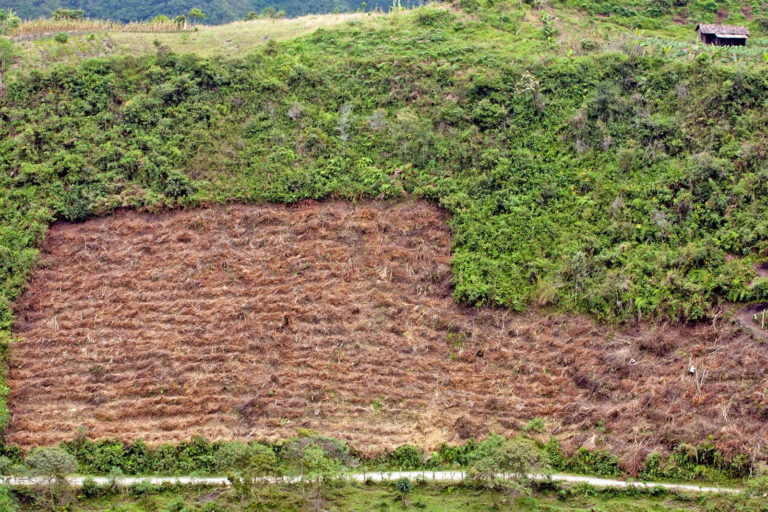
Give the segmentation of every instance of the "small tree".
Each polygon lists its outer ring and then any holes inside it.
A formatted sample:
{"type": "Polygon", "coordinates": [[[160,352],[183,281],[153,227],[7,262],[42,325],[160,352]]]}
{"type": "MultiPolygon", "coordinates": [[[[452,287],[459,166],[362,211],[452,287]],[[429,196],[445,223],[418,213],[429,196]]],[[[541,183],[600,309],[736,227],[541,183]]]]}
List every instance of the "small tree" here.
{"type": "Polygon", "coordinates": [[[184,15],[180,15],[176,17],[175,17],[173,21],[177,26],[179,30],[181,30],[185,27],[187,20],[186,16],[184,15]]]}
{"type": "Polygon", "coordinates": [[[21,20],[15,13],[11,8],[6,12],[2,9],[0,9],[0,35],[1,35],[17,27],[21,22],[21,20]]]}
{"type": "Polygon", "coordinates": [[[257,497],[262,489],[268,486],[269,483],[268,478],[279,474],[277,466],[277,459],[275,454],[271,447],[259,444],[251,445],[251,455],[249,459],[246,474],[249,481],[254,487],[257,497]]]}
{"type": "Polygon", "coordinates": [[[411,492],[412,488],[410,479],[406,478],[400,478],[395,483],[395,489],[398,491],[403,507],[407,507],[407,501],[406,496],[411,492]]]}
{"type": "Polygon", "coordinates": [[[259,18],[258,14],[254,11],[249,11],[245,16],[242,21],[251,21],[255,20],[259,18]]]}
{"type": "Polygon", "coordinates": [[[197,20],[201,22],[205,20],[206,18],[205,12],[204,14],[201,9],[197,8],[193,8],[187,13],[187,17],[192,20],[197,20]]]}
{"type": "Polygon", "coordinates": [[[548,469],[548,463],[546,457],[537,447],[533,441],[520,437],[507,440],[495,434],[491,434],[484,441],[479,444],[470,459],[470,473],[475,482],[484,488],[505,491],[511,494],[524,494],[529,492],[529,474],[534,471],[540,472],[548,469]]]}
{"type": "Polygon", "coordinates": [[[273,7],[272,6],[268,6],[262,10],[262,17],[274,19],[275,18],[277,14],[277,10],[273,7]]]}
{"type": "Polygon", "coordinates": [[[50,509],[55,510],[66,504],[69,488],[66,475],[76,472],[78,468],[76,459],[63,449],[56,447],[40,447],[32,450],[26,459],[26,463],[29,467],[32,476],[42,477],[44,483],[40,490],[41,504],[50,509]]]}
{"type": "Polygon", "coordinates": [[[15,55],[15,49],[12,42],[9,40],[4,38],[0,38],[0,78],[2,72],[10,63],[10,62],[15,55]]]}
{"type": "Polygon", "coordinates": [[[301,461],[302,481],[309,481],[315,489],[315,499],[320,498],[323,485],[327,480],[336,477],[341,469],[341,463],[337,460],[326,456],[325,451],[319,446],[313,443],[308,445],[304,450],[301,461]]]}
{"type": "Polygon", "coordinates": [[[70,9],[58,8],[52,12],[51,17],[55,20],[79,20],[84,18],[85,11],[81,9],[70,9]]]}

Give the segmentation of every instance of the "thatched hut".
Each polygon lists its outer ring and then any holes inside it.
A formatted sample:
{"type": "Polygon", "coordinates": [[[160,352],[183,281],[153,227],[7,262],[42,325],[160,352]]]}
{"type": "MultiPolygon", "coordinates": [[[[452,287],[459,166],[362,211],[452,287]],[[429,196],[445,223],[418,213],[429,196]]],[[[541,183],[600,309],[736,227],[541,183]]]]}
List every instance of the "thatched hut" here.
{"type": "Polygon", "coordinates": [[[700,42],[720,46],[746,46],[750,34],[748,28],[744,26],[711,24],[697,24],[696,29],[700,42]]]}

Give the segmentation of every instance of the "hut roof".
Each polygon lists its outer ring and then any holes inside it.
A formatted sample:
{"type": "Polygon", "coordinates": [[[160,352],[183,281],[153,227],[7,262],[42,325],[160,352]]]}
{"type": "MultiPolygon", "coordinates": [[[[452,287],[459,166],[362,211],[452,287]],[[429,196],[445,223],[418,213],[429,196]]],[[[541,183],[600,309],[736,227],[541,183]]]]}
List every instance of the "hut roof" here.
{"type": "Polygon", "coordinates": [[[697,24],[696,30],[704,34],[714,34],[728,36],[743,36],[748,37],[750,34],[748,28],[744,26],[712,24],[697,24]]]}

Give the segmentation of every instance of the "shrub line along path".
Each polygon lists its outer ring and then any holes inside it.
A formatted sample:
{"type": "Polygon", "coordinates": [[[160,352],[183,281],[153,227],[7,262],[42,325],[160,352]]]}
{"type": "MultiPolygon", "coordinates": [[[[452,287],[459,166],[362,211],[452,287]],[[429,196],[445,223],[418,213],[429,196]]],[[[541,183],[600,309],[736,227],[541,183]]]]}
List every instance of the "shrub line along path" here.
{"type": "MultiPolygon", "coordinates": [[[[543,481],[549,478],[553,481],[574,484],[588,484],[596,487],[633,488],[645,489],[662,488],[672,491],[703,493],[738,493],[743,489],[714,486],[701,486],[686,484],[629,481],[563,474],[530,474],[526,476],[531,480],[543,481]]],[[[225,477],[196,477],[188,476],[166,477],[96,477],[68,476],[66,478],[69,484],[76,487],[82,487],[84,481],[90,478],[98,485],[107,485],[113,482],[121,488],[142,483],[157,485],[165,484],[190,485],[229,486],[231,482],[225,477]]],[[[366,482],[364,481],[387,482],[403,478],[416,479],[423,478],[428,481],[453,482],[461,481],[468,477],[465,471],[400,471],[398,472],[366,472],[346,474],[339,477],[348,481],[366,482]]],[[[18,487],[43,485],[50,481],[48,477],[0,477],[3,484],[18,487]]],[[[255,479],[259,481],[297,483],[303,479],[301,475],[285,477],[267,477],[255,479]]],[[[504,474],[499,476],[507,477],[511,475],[504,474]]]]}

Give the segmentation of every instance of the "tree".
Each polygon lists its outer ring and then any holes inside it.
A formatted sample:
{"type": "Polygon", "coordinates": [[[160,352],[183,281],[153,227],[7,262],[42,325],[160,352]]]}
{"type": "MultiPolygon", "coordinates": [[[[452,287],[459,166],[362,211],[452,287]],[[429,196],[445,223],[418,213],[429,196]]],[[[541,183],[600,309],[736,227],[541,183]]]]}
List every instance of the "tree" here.
{"type": "Polygon", "coordinates": [[[13,10],[11,9],[7,12],[0,8],[0,35],[10,31],[17,27],[21,23],[21,19],[17,16],[13,10]]]}
{"type": "Polygon", "coordinates": [[[4,38],[0,38],[0,74],[8,66],[11,60],[15,55],[15,49],[13,43],[9,40],[4,38]]]}
{"type": "Polygon", "coordinates": [[[269,482],[265,478],[279,474],[277,466],[277,459],[275,454],[271,447],[260,444],[251,445],[251,454],[246,471],[247,479],[254,487],[258,498],[261,489],[265,487],[269,482]]]}
{"type": "Polygon", "coordinates": [[[484,441],[480,443],[470,459],[470,474],[477,484],[484,488],[505,491],[511,494],[523,494],[529,492],[529,474],[534,471],[539,472],[544,471],[549,467],[546,457],[531,440],[519,437],[507,440],[495,434],[491,434],[484,441]]]}
{"type": "Polygon", "coordinates": [[[411,492],[412,488],[410,479],[406,478],[400,478],[395,483],[395,487],[399,494],[402,502],[403,507],[407,507],[407,501],[406,496],[411,492]]]}
{"type": "Polygon", "coordinates": [[[259,18],[258,14],[254,11],[249,11],[245,16],[242,21],[251,21],[255,20],[259,18]]]}
{"type": "Polygon", "coordinates": [[[177,26],[179,30],[183,29],[185,27],[187,19],[185,15],[180,15],[176,17],[175,17],[173,21],[177,26]]]}
{"type": "Polygon", "coordinates": [[[313,443],[305,447],[301,461],[302,481],[309,481],[315,488],[315,499],[319,498],[325,481],[338,475],[341,468],[341,463],[337,460],[326,456],[325,452],[321,447],[313,443]]]}
{"type": "Polygon", "coordinates": [[[78,470],[78,465],[74,456],[59,447],[40,447],[32,450],[25,460],[30,469],[31,475],[43,478],[44,484],[40,490],[40,504],[51,510],[55,510],[66,504],[69,487],[65,476],[78,470]]]}
{"type": "Polygon", "coordinates": [[[187,14],[188,19],[203,21],[207,18],[206,17],[205,13],[203,13],[201,9],[197,8],[192,8],[187,14]]]}
{"type": "Polygon", "coordinates": [[[52,19],[57,20],[79,20],[84,18],[85,11],[81,9],[70,9],[58,8],[53,11],[51,15],[52,19]]]}
{"type": "Polygon", "coordinates": [[[274,7],[270,6],[268,6],[262,10],[262,17],[266,18],[270,18],[274,19],[276,17],[277,11],[274,7]]]}

